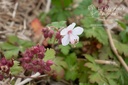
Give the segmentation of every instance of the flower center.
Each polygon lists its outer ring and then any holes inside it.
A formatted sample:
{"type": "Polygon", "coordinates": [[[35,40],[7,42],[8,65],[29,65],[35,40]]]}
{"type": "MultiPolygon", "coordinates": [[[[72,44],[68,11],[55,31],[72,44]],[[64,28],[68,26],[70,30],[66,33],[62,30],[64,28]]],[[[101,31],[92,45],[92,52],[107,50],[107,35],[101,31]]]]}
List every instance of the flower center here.
{"type": "Polygon", "coordinates": [[[71,34],[72,32],[72,30],[70,30],[69,29],[68,34],[71,34]]]}

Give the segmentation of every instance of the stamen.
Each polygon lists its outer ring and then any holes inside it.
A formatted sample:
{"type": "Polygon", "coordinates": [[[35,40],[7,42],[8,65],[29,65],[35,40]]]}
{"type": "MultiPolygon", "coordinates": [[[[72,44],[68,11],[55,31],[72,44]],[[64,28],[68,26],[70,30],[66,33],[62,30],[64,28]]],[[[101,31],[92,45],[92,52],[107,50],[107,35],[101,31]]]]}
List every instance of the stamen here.
{"type": "Polygon", "coordinates": [[[72,32],[72,30],[70,30],[69,29],[68,34],[71,34],[72,32]]]}

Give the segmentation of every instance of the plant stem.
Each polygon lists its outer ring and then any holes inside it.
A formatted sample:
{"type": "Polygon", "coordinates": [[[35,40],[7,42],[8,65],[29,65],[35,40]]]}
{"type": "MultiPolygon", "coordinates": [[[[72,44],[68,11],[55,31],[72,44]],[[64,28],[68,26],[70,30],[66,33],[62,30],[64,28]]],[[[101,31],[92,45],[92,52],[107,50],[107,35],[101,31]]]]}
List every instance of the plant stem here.
{"type": "MultiPolygon", "coordinates": [[[[28,78],[24,80],[17,85],[23,85],[31,81],[32,80],[34,80],[32,78],[28,78]]],[[[38,71],[37,73],[31,76],[31,77],[35,78],[41,75],[40,74],[38,71]]]]}
{"type": "Polygon", "coordinates": [[[106,31],[108,35],[111,48],[115,55],[116,55],[120,62],[126,70],[128,73],[128,67],[124,60],[123,60],[122,56],[119,55],[113,41],[112,38],[110,31],[112,31],[110,29],[106,29],[106,31]]]}
{"type": "Polygon", "coordinates": [[[95,60],[96,63],[100,64],[113,65],[118,67],[119,66],[116,62],[112,61],[104,60],[95,60]]]}
{"type": "MultiPolygon", "coordinates": [[[[115,61],[105,60],[99,60],[95,59],[95,62],[98,64],[104,64],[109,65],[113,65],[117,67],[119,66],[115,61]]],[[[83,61],[84,60],[85,62],[86,59],[79,58],[77,59],[83,61]]]]}

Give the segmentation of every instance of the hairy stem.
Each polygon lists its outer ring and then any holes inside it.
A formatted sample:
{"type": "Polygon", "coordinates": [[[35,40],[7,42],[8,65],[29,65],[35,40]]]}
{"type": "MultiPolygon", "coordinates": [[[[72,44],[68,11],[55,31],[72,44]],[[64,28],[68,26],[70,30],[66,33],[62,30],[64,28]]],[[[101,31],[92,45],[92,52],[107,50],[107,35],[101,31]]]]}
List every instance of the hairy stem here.
{"type": "Polygon", "coordinates": [[[107,34],[108,34],[110,45],[112,50],[119,60],[120,62],[126,70],[128,73],[128,67],[124,60],[123,60],[122,56],[119,55],[115,46],[110,32],[111,30],[110,29],[106,29],[107,34]]]}

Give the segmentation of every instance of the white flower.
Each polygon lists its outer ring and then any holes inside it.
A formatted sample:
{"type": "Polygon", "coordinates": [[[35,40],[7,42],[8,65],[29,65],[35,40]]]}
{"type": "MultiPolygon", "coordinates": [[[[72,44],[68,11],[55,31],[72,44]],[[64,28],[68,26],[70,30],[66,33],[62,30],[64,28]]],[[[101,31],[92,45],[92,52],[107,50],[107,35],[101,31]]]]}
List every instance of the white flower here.
{"type": "Polygon", "coordinates": [[[60,32],[60,35],[62,35],[64,37],[61,39],[62,45],[64,45],[65,46],[69,44],[69,41],[71,44],[74,44],[77,43],[79,41],[79,38],[78,35],[82,34],[83,31],[83,28],[82,27],[75,27],[76,24],[75,23],[70,24],[67,28],[65,28],[60,32]],[[74,27],[75,27],[75,28],[74,27]]]}

